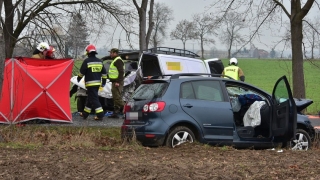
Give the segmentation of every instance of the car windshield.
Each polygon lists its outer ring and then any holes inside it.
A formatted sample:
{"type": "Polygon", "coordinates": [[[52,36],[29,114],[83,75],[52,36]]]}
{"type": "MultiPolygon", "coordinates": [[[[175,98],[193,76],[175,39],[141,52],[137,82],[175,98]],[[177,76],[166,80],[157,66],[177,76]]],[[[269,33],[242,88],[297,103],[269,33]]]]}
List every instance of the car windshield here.
{"type": "Polygon", "coordinates": [[[167,88],[168,84],[169,83],[163,82],[159,83],[145,84],[141,84],[135,92],[133,96],[132,95],[132,99],[137,100],[144,100],[156,98],[162,97],[162,96],[167,88]]]}

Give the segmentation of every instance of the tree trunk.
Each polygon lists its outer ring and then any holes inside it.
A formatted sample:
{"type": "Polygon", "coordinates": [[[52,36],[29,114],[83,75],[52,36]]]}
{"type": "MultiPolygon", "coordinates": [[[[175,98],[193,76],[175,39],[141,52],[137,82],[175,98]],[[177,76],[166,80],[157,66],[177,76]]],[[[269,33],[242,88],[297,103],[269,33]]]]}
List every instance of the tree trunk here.
{"type": "Polygon", "coordinates": [[[150,3],[149,14],[148,12],[149,16],[149,23],[148,30],[146,36],[146,49],[148,49],[148,47],[151,35],[154,25],[153,18],[153,14],[154,0],[151,0],[150,3]]]}
{"type": "Polygon", "coordinates": [[[11,1],[6,0],[5,2],[4,0],[5,10],[5,19],[6,17],[5,23],[3,29],[4,29],[3,32],[5,48],[5,56],[8,58],[12,56],[15,42],[14,44],[15,39],[13,35],[13,29],[14,23],[13,25],[14,19],[14,12],[13,14],[14,9],[13,5],[11,1]]]}
{"type": "Polygon", "coordinates": [[[139,7],[136,1],[137,0],[133,0],[133,2],[138,12],[139,16],[139,46],[140,54],[143,53],[141,52],[147,48],[146,42],[146,11],[148,3],[148,0],[142,0],[141,5],[141,7],[139,7]]]}
{"type": "Polygon", "coordinates": [[[140,51],[142,51],[146,49],[146,40],[145,42],[146,38],[146,13],[142,11],[145,11],[141,9],[140,8],[139,17],[139,47],[140,51]]]}
{"type": "Polygon", "coordinates": [[[201,35],[200,39],[201,43],[200,41],[201,45],[201,56],[203,60],[204,58],[204,45],[203,38],[201,35]]]}
{"type": "Polygon", "coordinates": [[[292,50],[292,65],[293,85],[293,96],[296,98],[305,98],[305,91],[304,74],[303,61],[302,40],[303,37],[302,32],[302,20],[296,19],[298,20],[292,20],[291,23],[291,36],[292,42],[291,40],[292,50]]]}
{"type": "Polygon", "coordinates": [[[13,12],[14,8],[11,1],[7,0],[6,1],[0,0],[0,11],[2,14],[2,8],[4,3],[5,7],[5,17],[6,19],[2,29],[0,29],[1,30],[0,37],[0,83],[0,99],[2,96],[2,92],[3,82],[5,63],[5,58],[10,57],[12,56],[13,52],[13,47],[14,49],[13,42],[13,22],[14,16],[13,12]]]}
{"type": "Polygon", "coordinates": [[[157,35],[155,31],[155,34],[153,36],[153,48],[155,48],[156,49],[158,45],[157,44],[157,35]]]}

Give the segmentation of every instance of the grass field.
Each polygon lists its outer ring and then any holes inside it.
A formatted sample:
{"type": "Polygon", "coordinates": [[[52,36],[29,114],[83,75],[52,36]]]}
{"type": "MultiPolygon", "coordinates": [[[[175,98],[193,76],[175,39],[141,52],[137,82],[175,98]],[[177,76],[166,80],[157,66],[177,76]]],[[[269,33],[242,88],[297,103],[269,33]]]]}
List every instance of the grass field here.
{"type": "MultiPolygon", "coordinates": [[[[286,75],[292,86],[292,65],[291,61],[282,59],[280,60],[272,59],[274,60],[266,59],[239,59],[239,67],[241,67],[245,74],[246,79],[245,82],[252,84],[272,94],[273,87],[278,78],[284,75],[286,75]]],[[[306,95],[307,99],[311,99],[315,102],[307,108],[307,114],[317,114],[320,110],[320,94],[319,92],[320,78],[317,76],[320,75],[320,61],[318,60],[313,61],[307,60],[304,63],[304,70],[306,91],[306,95]]],[[[82,62],[83,61],[75,61],[75,67],[74,65],[73,75],[75,75],[79,72],[79,68],[82,62]]],[[[71,106],[72,112],[76,111],[76,104],[73,96],[71,99],[71,106]]],[[[222,60],[226,67],[228,63],[227,58],[222,60]]]]}

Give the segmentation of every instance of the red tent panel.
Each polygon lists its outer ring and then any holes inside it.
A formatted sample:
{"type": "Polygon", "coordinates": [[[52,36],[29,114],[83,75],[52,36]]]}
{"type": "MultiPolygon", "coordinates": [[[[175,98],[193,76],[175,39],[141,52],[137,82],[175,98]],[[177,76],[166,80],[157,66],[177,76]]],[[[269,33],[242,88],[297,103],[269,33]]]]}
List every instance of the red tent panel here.
{"type": "Polygon", "coordinates": [[[36,119],[41,119],[53,121],[68,122],[72,122],[72,118],[70,106],[69,90],[70,84],[69,78],[70,79],[74,61],[71,59],[47,60],[42,60],[30,58],[14,58],[10,59],[6,59],[5,66],[3,87],[0,102],[0,123],[16,123],[36,119]]]}

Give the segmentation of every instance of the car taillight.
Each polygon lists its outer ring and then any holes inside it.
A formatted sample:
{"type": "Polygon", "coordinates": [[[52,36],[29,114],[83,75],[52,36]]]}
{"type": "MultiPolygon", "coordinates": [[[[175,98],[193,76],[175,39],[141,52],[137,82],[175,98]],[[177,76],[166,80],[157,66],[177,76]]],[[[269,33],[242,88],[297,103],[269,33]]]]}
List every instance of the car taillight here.
{"type": "Polygon", "coordinates": [[[162,102],[162,101],[160,102],[152,102],[145,104],[143,108],[143,112],[160,112],[164,110],[166,104],[164,103],[166,102],[162,102]]]}
{"type": "Polygon", "coordinates": [[[131,107],[127,102],[124,107],[123,113],[125,114],[127,112],[131,110],[131,107]]]}

